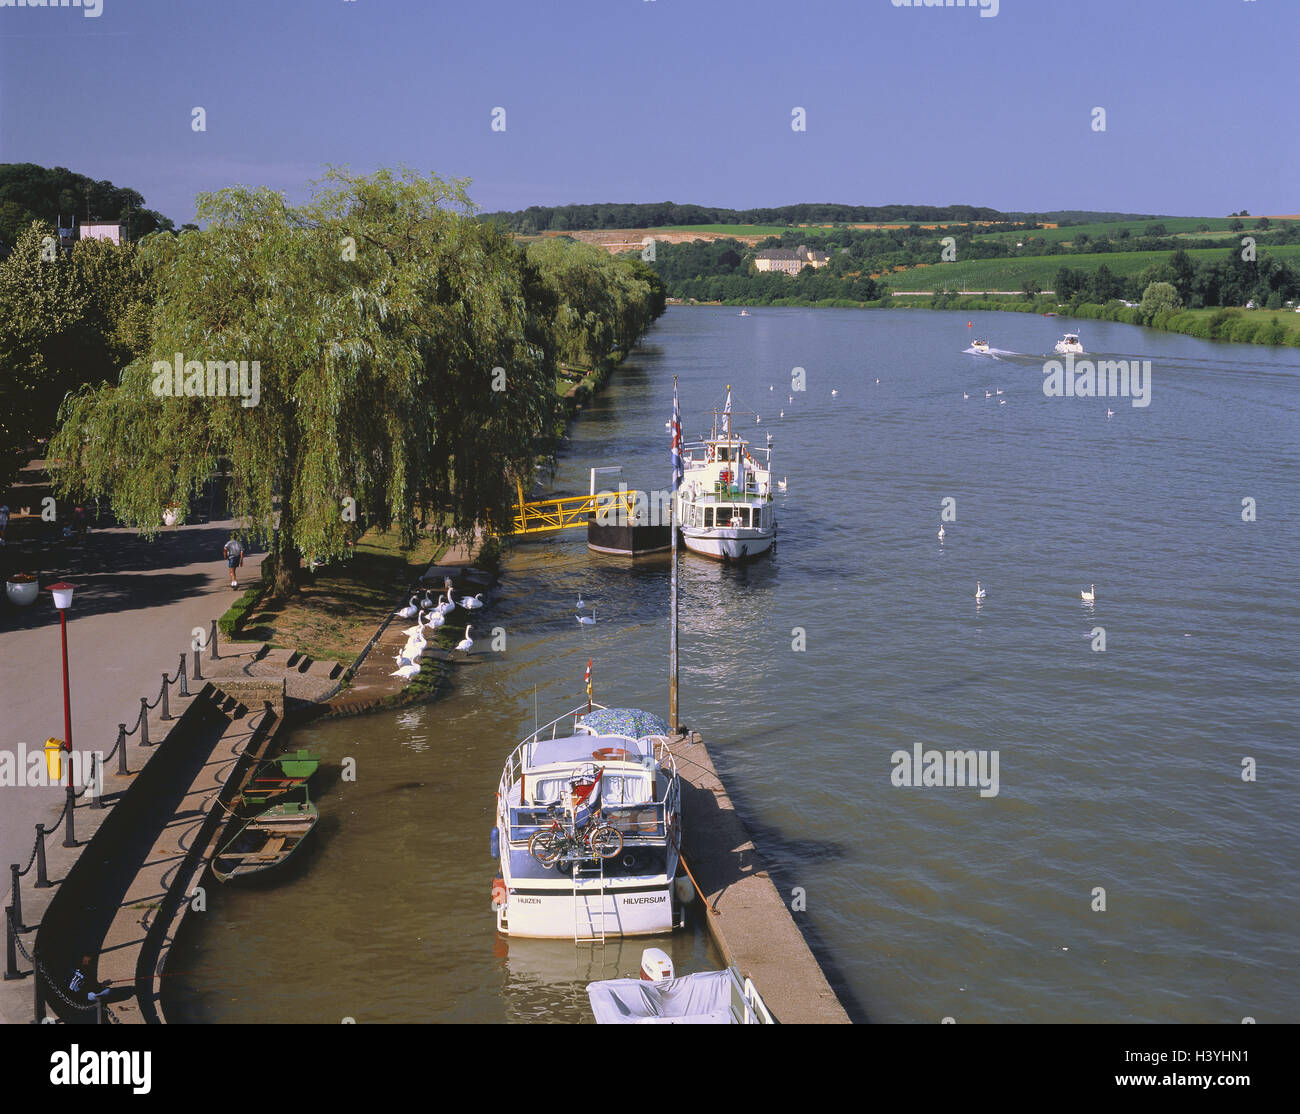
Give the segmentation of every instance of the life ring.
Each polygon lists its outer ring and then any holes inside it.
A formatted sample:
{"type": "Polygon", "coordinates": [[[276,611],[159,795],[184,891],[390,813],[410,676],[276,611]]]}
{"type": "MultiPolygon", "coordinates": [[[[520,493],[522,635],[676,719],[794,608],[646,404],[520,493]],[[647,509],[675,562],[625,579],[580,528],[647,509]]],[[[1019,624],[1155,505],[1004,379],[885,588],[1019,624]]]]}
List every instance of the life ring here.
{"type": "Polygon", "coordinates": [[[493,882],[491,889],[491,899],[493,907],[503,907],[507,905],[508,901],[508,891],[503,879],[498,876],[493,882]]]}
{"type": "Polygon", "coordinates": [[[592,752],[592,758],[603,761],[618,760],[625,760],[632,757],[632,753],[624,749],[611,747],[609,748],[602,748],[592,752]]]}
{"type": "Polygon", "coordinates": [[[732,479],[732,474],[729,470],[725,470],[720,473],[720,481],[724,484],[730,484],[732,479]]]}

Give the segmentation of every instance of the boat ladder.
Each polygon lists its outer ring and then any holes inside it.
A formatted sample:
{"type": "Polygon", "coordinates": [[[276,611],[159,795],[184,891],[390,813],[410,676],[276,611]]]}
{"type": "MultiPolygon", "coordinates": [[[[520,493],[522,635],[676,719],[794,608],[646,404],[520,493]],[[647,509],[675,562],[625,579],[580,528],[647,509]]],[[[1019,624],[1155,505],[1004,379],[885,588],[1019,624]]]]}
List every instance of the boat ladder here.
{"type": "Polygon", "coordinates": [[[603,947],[606,941],[607,929],[607,918],[616,911],[608,907],[602,859],[593,866],[584,867],[581,863],[575,863],[572,875],[574,898],[574,943],[598,943],[603,947]],[[596,904],[593,910],[593,897],[596,904]]]}

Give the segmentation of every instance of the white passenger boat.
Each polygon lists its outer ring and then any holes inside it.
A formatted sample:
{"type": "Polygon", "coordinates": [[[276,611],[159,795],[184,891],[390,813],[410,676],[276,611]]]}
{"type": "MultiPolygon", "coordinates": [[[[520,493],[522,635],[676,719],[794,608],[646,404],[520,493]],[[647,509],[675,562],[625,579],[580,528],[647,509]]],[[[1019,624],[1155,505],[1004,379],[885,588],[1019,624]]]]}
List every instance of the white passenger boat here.
{"type": "Polygon", "coordinates": [[[1059,355],[1071,354],[1080,355],[1084,354],[1084,349],[1080,341],[1079,335],[1074,333],[1066,333],[1061,340],[1056,343],[1055,350],[1059,355]]]}
{"type": "Polygon", "coordinates": [[[501,870],[492,887],[499,931],[510,936],[604,942],[606,935],[643,935],[669,932],[682,924],[683,910],[677,886],[681,832],[679,775],[669,747],[669,726],[657,717],[635,709],[611,709],[592,702],[565,714],[526,737],[510,755],[500,779],[492,850],[501,870]],[[556,846],[548,834],[561,831],[598,833],[587,844],[563,839],[570,847],[545,866],[556,846]]]}
{"type": "Polygon", "coordinates": [[[687,443],[683,447],[683,478],[677,494],[676,517],[685,546],[693,552],[725,561],[750,559],[771,549],[777,528],[774,504],[770,447],[757,448],[731,430],[731,396],[728,388],[723,430],[720,436],[715,412],[713,435],[698,442],[687,443]]]}
{"type": "Polygon", "coordinates": [[[736,967],[676,976],[670,959],[661,949],[651,948],[643,952],[640,977],[593,981],[586,988],[597,1024],[775,1024],[773,1017],[750,979],[742,979],[736,967]]]}

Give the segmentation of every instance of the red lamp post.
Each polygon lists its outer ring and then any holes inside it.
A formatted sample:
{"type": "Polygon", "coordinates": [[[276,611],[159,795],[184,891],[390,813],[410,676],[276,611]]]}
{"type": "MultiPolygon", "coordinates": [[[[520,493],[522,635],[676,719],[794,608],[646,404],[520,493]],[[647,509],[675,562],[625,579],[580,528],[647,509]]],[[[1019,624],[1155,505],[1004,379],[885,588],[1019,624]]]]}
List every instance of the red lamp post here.
{"type": "Polygon", "coordinates": [[[61,582],[48,586],[55,599],[55,607],[59,608],[59,625],[64,643],[64,748],[68,753],[68,788],[72,790],[73,780],[73,705],[68,693],[68,608],[73,607],[73,591],[78,585],[61,582]]]}

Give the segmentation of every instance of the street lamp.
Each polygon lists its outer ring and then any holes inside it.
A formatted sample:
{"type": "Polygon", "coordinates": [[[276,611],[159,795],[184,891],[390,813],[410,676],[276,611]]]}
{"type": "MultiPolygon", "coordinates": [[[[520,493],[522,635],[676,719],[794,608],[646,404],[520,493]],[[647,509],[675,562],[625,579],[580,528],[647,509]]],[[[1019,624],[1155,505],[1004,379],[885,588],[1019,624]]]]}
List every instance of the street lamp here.
{"type": "Polygon", "coordinates": [[[74,590],[78,586],[64,582],[60,582],[49,587],[61,620],[65,736],[65,748],[68,754],[68,788],[72,787],[72,765],[71,761],[72,747],[70,712],[69,678],[66,625],[66,613],[70,609],[74,590]]]}

